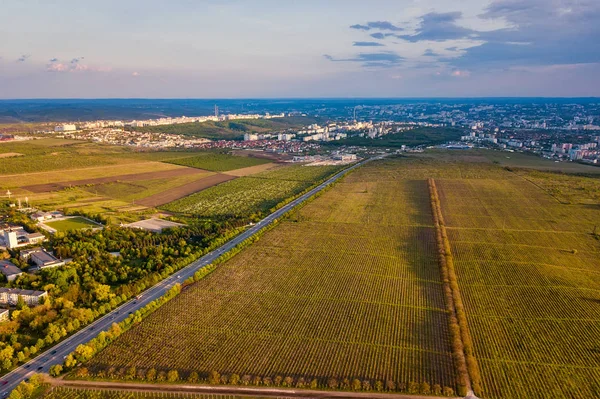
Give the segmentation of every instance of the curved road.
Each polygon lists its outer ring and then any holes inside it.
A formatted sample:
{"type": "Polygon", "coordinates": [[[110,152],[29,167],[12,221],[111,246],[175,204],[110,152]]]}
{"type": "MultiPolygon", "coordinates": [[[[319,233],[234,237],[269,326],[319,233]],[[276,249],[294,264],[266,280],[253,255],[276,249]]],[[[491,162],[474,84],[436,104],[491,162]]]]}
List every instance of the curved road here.
{"type": "Polygon", "coordinates": [[[0,378],[0,398],[4,398],[22,381],[35,373],[47,373],[53,364],[63,364],[63,359],[79,345],[86,343],[96,336],[101,331],[108,331],[113,323],[121,322],[131,314],[140,309],[152,301],[161,297],[176,284],[181,283],[194,275],[196,271],[215,261],[219,257],[272,223],[283,215],[343,176],[352,170],[371,160],[384,158],[380,156],[374,158],[366,159],[343,170],[303,195],[269,215],[222,246],[212,251],[145,291],[136,298],[130,300],[47,350],[30,361],[0,378]]]}

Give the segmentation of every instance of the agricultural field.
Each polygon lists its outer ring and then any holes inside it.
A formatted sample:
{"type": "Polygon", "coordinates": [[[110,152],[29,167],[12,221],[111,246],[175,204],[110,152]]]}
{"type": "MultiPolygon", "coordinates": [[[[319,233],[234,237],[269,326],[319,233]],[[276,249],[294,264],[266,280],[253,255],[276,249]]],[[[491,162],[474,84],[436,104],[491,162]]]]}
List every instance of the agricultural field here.
{"type": "Polygon", "coordinates": [[[273,169],[250,176],[242,177],[219,185],[170,203],[162,207],[168,211],[205,217],[235,215],[242,216],[266,212],[287,198],[291,197],[305,190],[317,182],[322,180],[339,170],[339,167],[312,167],[295,165],[273,169]]]}
{"type": "Polygon", "coordinates": [[[266,159],[250,157],[242,157],[216,153],[203,153],[203,154],[196,156],[177,159],[168,162],[178,165],[213,171],[227,171],[249,167],[269,163],[272,161],[266,159]]]}
{"type": "Polygon", "coordinates": [[[227,376],[235,374],[263,385],[277,377],[290,378],[294,387],[315,380],[319,387],[333,386],[349,389],[356,380],[360,389],[387,389],[411,393],[450,392],[456,389],[456,376],[451,351],[447,315],[437,259],[437,249],[427,182],[403,174],[400,161],[388,161],[365,165],[263,236],[260,240],[217,268],[214,272],[191,286],[123,335],[86,364],[90,374],[104,378],[119,377],[121,371],[134,367],[139,375],[152,368],[165,372],[177,370],[181,379],[196,371],[204,379],[212,370],[227,376]]]}
{"type": "MultiPolygon", "coordinates": [[[[110,216],[113,221],[131,222],[142,213],[153,212],[153,208],[179,199],[241,176],[248,176],[264,171],[275,165],[266,160],[208,152],[173,151],[137,152],[127,148],[71,140],[53,139],[39,139],[20,142],[0,143],[0,154],[23,154],[17,157],[7,158],[0,167],[0,192],[10,190],[14,199],[43,210],[62,209],[72,209],[84,212],[110,216]],[[217,170],[228,170],[229,174],[218,173],[201,169],[200,167],[217,170]],[[175,164],[181,160],[182,165],[175,164]]],[[[282,201],[281,196],[272,200],[276,203],[282,201]]]]}
{"type": "MultiPolygon", "coordinates": [[[[597,199],[597,179],[524,170],[508,175],[499,169],[496,175],[476,179],[452,176],[436,179],[460,288],[473,341],[475,356],[480,364],[485,398],[590,398],[600,396],[600,237],[596,226],[600,226],[600,203],[597,199]],[[578,188],[581,184],[593,189],[583,205],[571,200],[586,192],[578,188]],[[561,194],[557,200],[556,187],[560,187],[561,194]],[[560,199],[570,198],[570,204],[563,203],[560,199]]],[[[480,166],[472,165],[474,171],[480,166]]]]}
{"type": "Polygon", "coordinates": [[[47,222],[44,222],[45,225],[60,232],[63,232],[71,230],[76,230],[90,228],[96,228],[101,227],[101,225],[83,217],[71,217],[61,220],[47,222]]]}
{"type": "Polygon", "coordinates": [[[116,165],[128,165],[150,160],[156,162],[194,155],[189,152],[135,152],[128,148],[97,144],[79,141],[56,139],[42,139],[17,142],[0,143],[0,153],[19,153],[23,156],[11,158],[9,162],[1,162],[0,167],[0,175],[19,174],[60,170],[81,169],[101,166],[116,165]]]}
{"type": "MultiPolygon", "coordinates": [[[[155,392],[143,392],[89,389],[59,387],[55,387],[44,395],[39,399],[266,399],[266,398],[255,396],[246,396],[210,394],[183,393],[171,392],[165,392],[161,393],[155,392]]],[[[286,399],[283,396],[275,399],[286,399]]]]}

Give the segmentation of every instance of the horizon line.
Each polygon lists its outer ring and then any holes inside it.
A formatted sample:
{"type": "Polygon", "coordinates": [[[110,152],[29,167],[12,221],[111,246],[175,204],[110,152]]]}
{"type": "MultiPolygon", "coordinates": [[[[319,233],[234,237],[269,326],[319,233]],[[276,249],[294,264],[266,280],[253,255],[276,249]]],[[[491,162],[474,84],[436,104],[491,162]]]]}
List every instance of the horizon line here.
{"type": "Polygon", "coordinates": [[[386,96],[378,97],[374,96],[338,97],[321,97],[317,96],[313,97],[42,97],[20,98],[0,98],[0,101],[14,101],[67,100],[190,100],[221,101],[244,100],[401,100],[424,99],[600,99],[600,95],[596,96],[427,96],[416,96],[398,97],[386,96]]]}

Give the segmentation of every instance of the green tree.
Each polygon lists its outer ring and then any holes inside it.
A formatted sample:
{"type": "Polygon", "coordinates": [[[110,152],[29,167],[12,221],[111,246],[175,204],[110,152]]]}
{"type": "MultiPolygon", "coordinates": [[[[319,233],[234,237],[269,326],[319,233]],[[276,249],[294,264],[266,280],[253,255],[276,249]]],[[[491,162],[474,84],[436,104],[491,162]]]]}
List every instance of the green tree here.
{"type": "Polygon", "coordinates": [[[220,380],[220,373],[219,373],[216,371],[212,371],[209,373],[208,380],[209,384],[219,384],[220,380]]]}
{"type": "Polygon", "coordinates": [[[179,375],[177,370],[170,370],[167,374],[167,381],[172,382],[179,380],[179,375]]]}
{"type": "Polygon", "coordinates": [[[49,372],[50,376],[54,377],[58,377],[62,372],[63,370],[63,366],[59,364],[54,364],[56,365],[51,366],[49,370],[49,372]]]}
{"type": "Polygon", "coordinates": [[[190,373],[189,377],[188,378],[188,382],[193,383],[197,383],[199,381],[199,377],[198,373],[194,371],[195,372],[190,373]]]}

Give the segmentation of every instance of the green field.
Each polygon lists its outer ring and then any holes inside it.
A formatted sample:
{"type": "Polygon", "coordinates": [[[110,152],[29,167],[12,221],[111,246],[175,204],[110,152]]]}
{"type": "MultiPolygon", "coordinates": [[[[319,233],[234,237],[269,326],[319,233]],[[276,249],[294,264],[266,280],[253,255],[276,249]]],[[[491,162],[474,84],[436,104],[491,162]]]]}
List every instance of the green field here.
{"type": "Polygon", "coordinates": [[[232,215],[241,216],[266,212],[284,200],[305,190],[317,182],[338,171],[340,167],[312,167],[295,165],[259,173],[249,177],[242,177],[216,186],[165,205],[163,208],[168,211],[206,217],[232,215]]]}
{"type": "MultiPolygon", "coordinates": [[[[131,392],[108,390],[70,388],[58,387],[43,395],[42,399],[266,399],[266,398],[255,396],[247,396],[208,394],[182,393],[170,392],[172,393],[131,392]]],[[[280,397],[274,399],[284,399],[286,398],[280,397]]]]}
{"type": "Polygon", "coordinates": [[[450,347],[447,318],[436,257],[436,244],[426,181],[409,180],[385,173],[388,165],[363,167],[264,236],[260,240],[158,310],[103,351],[87,365],[93,375],[118,377],[119,371],[129,368],[167,370],[177,369],[182,378],[195,371],[205,378],[210,371],[258,378],[261,385],[268,379],[290,377],[294,383],[316,380],[319,387],[332,386],[348,389],[355,379],[362,390],[385,386],[404,392],[441,392],[444,387],[455,389],[455,374],[450,347]]]}
{"type": "Polygon", "coordinates": [[[465,162],[479,164],[485,163],[512,168],[517,168],[531,170],[531,169],[550,172],[558,172],[575,174],[594,175],[600,175],[600,167],[591,165],[574,162],[557,162],[547,159],[535,154],[512,152],[500,150],[484,149],[455,150],[437,149],[429,149],[424,153],[417,156],[421,158],[430,158],[438,161],[442,160],[450,163],[457,162],[465,162]]]}
{"type": "Polygon", "coordinates": [[[193,137],[197,137],[213,139],[228,139],[230,140],[241,139],[245,133],[249,132],[262,133],[292,129],[297,129],[320,121],[319,118],[305,117],[286,117],[284,118],[262,119],[247,119],[213,122],[214,121],[202,122],[197,122],[158,126],[151,126],[139,128],[135,128],[136,131],[175,134],[193,137]]]}
{"type": "Polygon", "coordinates": [[[192,167],[212,171],[226,171],[259,165],[272,162],[271,160],[258,158],[234,156],[225,154],[209,153],[205,153],[198,156],[182,158],[169,161],[171,163],[178,165],[192,167]]]}
{"type": "Polygon", "coordinates": [[[138,163],[144,161],[163,161],[181,157],[188,157],[194,154],[189,152],[137,152],[130,148],[91,143],[79,141],[55,139],[43,139],[20,142],[0,143],[0,153],[16,152],[24,155],[10,159],[10,162],[1,162],[0,167],[0,175],[18,174],[71,169],[78,169],[111,165],[122,165],[138,163]]]}
{"type": "Polygon", "coordinates": [[[72,230],[76,230],[88,228],[93,228],[102,227],[97,223],[93,222],[88,219],[81,217],[72,217],[67,219],[55,221],[45,222],[46,225],[61,232],[72,230]]]}

